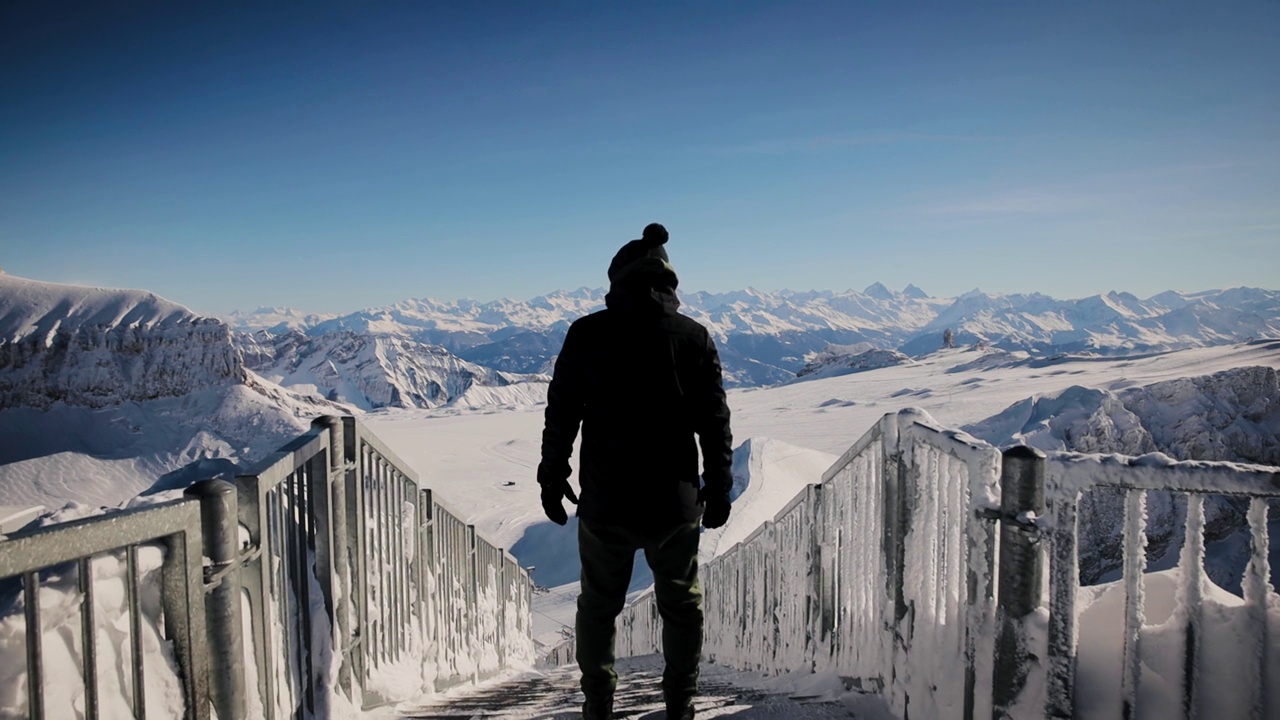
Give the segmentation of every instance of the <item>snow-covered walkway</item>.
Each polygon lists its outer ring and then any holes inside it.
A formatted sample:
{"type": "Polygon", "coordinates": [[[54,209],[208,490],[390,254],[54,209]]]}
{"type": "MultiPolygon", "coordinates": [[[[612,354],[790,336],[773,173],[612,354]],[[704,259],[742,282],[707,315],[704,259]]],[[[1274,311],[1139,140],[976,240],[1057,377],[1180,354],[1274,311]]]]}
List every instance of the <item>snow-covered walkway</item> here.
{"type": "MultiPolygon", "coordinates": [[[[893,720],[880,698],[846,691],[838,678],[808,675],[798,678],[769,678],[729,670],[713,665],[704,665],[696,707],[697,717],[742,720],[893,720]]],[[[580,717],[581,696],[576,666],[528,673],[458,690],[417,707],[405,704],[398,709],[399,717],[414,720],[437,720],[465,718],[508,718],[514,720],[575,720],[580,717]]],[[[621,659],[618,664],[620,682],[615,701],[615,718],[635,720],[660,720],[665,717],[660,687],[662,663],[659,656],[621,659]]]]}

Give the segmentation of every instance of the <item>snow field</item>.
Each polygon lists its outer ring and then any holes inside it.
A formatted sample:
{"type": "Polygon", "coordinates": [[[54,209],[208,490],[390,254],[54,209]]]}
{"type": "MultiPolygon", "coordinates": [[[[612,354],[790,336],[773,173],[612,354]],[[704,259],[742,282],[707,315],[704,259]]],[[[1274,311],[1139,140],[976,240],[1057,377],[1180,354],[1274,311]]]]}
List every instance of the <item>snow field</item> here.
{"type": "MultiPolygon", "coordinates": [[[[1066,362],[1042,368],[1022,366],[985,370],[955,370],[987,356],[969,349],[937,354],[919,363],[764,390],[731,391],[735,432],[764,448],[750,473],[752,478],[719,539],[707,532],[703,550],[709,554],[722,554],[793,497],[803,484],[815,482],[820,473],[799,466],[821,467],[884,413],[909,403],[926,406],[948,425],[977,421],[1035,392],[1051,392],[1071,383],[1097,387],[1124,387],[1250,365],[1280,368],[1280,355],[1273,343],[1200,349],[1142,359],[1066,362]],[[905,388],[933,388],[927,392],[899,393],[905,388]]],[[[532,526],[544,524],[532,475],[537,462],[537,440],[541,427],[541,408],[537,406],[504,410],[383,411],[362,418],[418,472],[423,484],[449,499],[456,511],[502,547],[511,547],[532,526]]],[[[87,466],[79,485],[94,493],[120,492],[87,466]]],[[[68,652],[65,663],[51,661],[50,677],[72,679],[80,677],[73,652],[68,652]]],[[[162,645],[148,645],[148,683],[151,668],[171,667],[162,645]]],[[[59,599],[41,591],[41,602],[47,617],[56,616],[74,593],[59,599]]],[[[57,636],[74,651],[74,630],[54,629],[45,633],[46,647],[57,647],[57,636]]],[[[24,678],[10,676],[0,697],[25,696],[24,678]]],[[[1253,637],[1253,643],[1269,649],[1278,647],[1273,629],[1280,626],[1269,609],[1269,638],[1253,637]]],[[[558,602],[546,615],[572,618],[572,603],[555,594],[558,602]]],[[[4,657],[24,657],[11,633],[4,657]]],[[[849,499],[846,512],[855,517],[866,510],[849,499]]],[[[1153,603],[1160,584],[1155,580],[1147,590],[1147,604],[1153,603]]],[[[836,614],[841,628],[852,624],[849,614],[836,614]]],[[[1088,639],[1083,619],[1079,630],[1082,649],[1088,639]]],[[[1206,602],[1206,623],[1219,618],[1206,602]]],[[[159,688],[148,699],[167,697],[159,688]]],[[[1099,674],[1114,681],[1118,671],[1099,674]]],[[[16,616],[6,612],[4,628],[16,616]]],[[[536,596],[539,603],[553,594],[536,596]]],[[[238,411],[228,410],[228,422],[238,411]]],[[[1117,635],[1102,633],[1108,641],[1117,635]]]]}

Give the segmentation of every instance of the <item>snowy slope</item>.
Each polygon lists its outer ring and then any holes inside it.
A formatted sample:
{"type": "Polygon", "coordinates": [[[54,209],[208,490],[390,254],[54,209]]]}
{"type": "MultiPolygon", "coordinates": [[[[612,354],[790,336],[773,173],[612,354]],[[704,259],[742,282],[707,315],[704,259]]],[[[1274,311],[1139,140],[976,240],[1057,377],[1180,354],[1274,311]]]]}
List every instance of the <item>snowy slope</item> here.
{"type": "Polygon", "coordinates": [[[0,494],[6,505],[58,507],[67,502],[114,506],[153,486],[176,486],[204,477],[228,474],[266,454],[308,426],[312,416],[353,410],[324,400],[298,395],[245,370],[227,327],[219,320],[200,317],[183,307],[146,292],[43,283],[0,274],[0,494]]]}
{"type": "Polygon", "coordinates": [[[240,341],[248,365],[266,378],[281,385],[368,410],[382,407],[429,408],[451,404],[470,406],[522,404],[544,401],[549,378],[542,375],[515,375],[467,362],[442,348],[395,335],[368,335],[346,330],[311,337],[294,330],[278,337],[263,331],[240,341]]]}
{"type": "MultiPolygon", "coordinates": [[[[703,551],[709,555],[727,549],[781,509],[805,483],[816,482],[825,468],[886,413],[913,406],[921,407],[950,428],[981,421],[1037,393],[1047,396],[1080,385],[1082,395],[1104,396],[1107,391],[1182,383],[1181,379],[1254,366],[1273,372],[1280,367],[1280,340],[1183,351],[1137,359],[1072,359],[1032,362],[1025,354],[967,348],[940,351],[912,363],[776,387],[733,390],[729,394],[735,443],[735,479],[749,481],[725,529],[704,533],[703,551]]],[[[526,548],[535,548],[530,562],[560,578],[576,567],[573,525],[563,528],[551,525],[542,515],[535,480],[543,407],[526,407],[504,412],[450,408],[426,411],[379,411],[364,418],[389,445],[418,471],[424,482],[451,500],[455,510],[483,533],[522,556],[526,548]]],[[[572,623],[574,587],[570,584],[539,596],[537,623],[542,641],[554,639],[563,625],[572,623]]]]}
{"type": "Polygon", "coordinates": [[[0,274],[0,409],[11,407],[49,408],[55,403],[88,407],[104,407],[125,402],[180,396],[193,391],[243,382],[246,376],[230,340],[230,330],[217,319],[202,318],[179,305],[142,291],[105,289],[43,283],[0,274]]]}

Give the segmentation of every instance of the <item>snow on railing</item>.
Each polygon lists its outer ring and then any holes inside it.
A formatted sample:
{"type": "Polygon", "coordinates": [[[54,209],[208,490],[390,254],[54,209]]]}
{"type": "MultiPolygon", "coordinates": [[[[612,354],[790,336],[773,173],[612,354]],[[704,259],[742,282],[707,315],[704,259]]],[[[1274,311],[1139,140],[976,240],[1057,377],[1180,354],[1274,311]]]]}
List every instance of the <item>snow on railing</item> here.
{"type": "MultiPolygon", "coordinates": [[[[827,471],[819,484],[808,486],[770,521],[701,569],[706,617],[704,652],[709,659],[729,666],[775,674],[799,671],[834,671],[867,690],[882,691],[893,709],[921,717],[985,717],[991,714],[994,534],[984,515],[994,504],[999,455],[995,449],[961,433],[943,431],[922,411],[905,411],[885,416],[827,471]]],[[[619,624],[618,655],[658,652],[661,628],[651,593],[626,608],[619,624]]]]}
{"type": "MultiPolygon", "coordinates": [[[[493,547],[454,514],[434,492],[422,487],[414,472],[354,417],[321,419],[295,445],[314,435],[315,453],[286,447],[266,470],[236,479],[244,487],[261,486],[264,475],[287,474],[272,486],[285,488],[299,511],[285,516],[283,536],[289,536],[290,522],[298,523],[294,539],[283,546],[309,555],[315,573],[305,583],[290,572],[292,593],[275,592],[260,605],[274,605],[285,619],[311,597],[305,586],[319,583],[326,613],[313,599],[311,615],[317,621],[334,620],[320,635],[299,623],[299,631],[284,638],[311,637],[313,642],[290,646],[288,653],[259,654],[259,667],[275,668],[258,676],[262,696],[276,700],[265,709],[289,714],[300,706],[319,717],[326,715],[323,690],[336,687],[356,705],[366,707],[405,699],[417,694],[489,677],[505,667],[530,664],[533,654],[531,610],[532,583],[526,571],[501,549],[493,547]],[[330,457],[345,459],[325,474],[318,474],[330,457]],[[290,657],[287,673],[279,664],[290,657]],[[315,477],[329,478],[317,486],[315,477]],[[320,465],[308,472],[308,463],[320,465]]],[[[271,649],[259,628],[264,621],[255,616],[254,637],[263,649],[271,649]]],[[[259,539],[250,526],[251,541],[259,539]]]]}
{"type": "MultiPolygon", "coordinates": [[[[235,482],[204,481],[187,490],[192,499],[62,524],[0,541],[0,577],[22,578],[15,616],[0,617],[0,627],[26,621],[26,685],[30,700],[13,697],[8,709],[27,709],[31,717],[145,716],[147,707],[163,716],[209,717],[211,704],[222,719],[355,716],[358,709],[485,678],[509,666],[527,667],[533,660],[530,575],[507,553],[487,543],[420,484],[413,472],[354,418],[325,418],[235,482]],[[80,689],[65,693],[66,679],[45,674],[41,640],[78,632],[92,639],[106,633],[112,643],[66,643],[70,660],[85,679],[80,689]],[[128,617],[132,684],[108,683],[99,665],[121,654],[112,624],[128,617]],[[177,663],[161,648],[150,661],[144,646],[164,648],[160,638],[175,644],[177,663]],[[58,617],[41,618],[40,607],[59,607],[58,617]],[[68,573],[55,566],[78,560],[68,573]],[[57,706],[42,703],[55,690],[57,706]]],[[[8,681],[0,672],[0,690],[10,692],[20,683],[8,681]]],[[[5,656],[5,668],[23,667],[21,659],[5,656]]]]}
{"type": "Polygon", "coordinates": [[[1137,457],[1052,453],[1037,462],[1042,465],[1044,517],[1035,522],[1040,536],[1046,539],[1049,575],[1040,613],[1048,612],[1044,642],[1030,650],[1049,659],[1044,683],[1048,710],[1057,716],[1280,718],[1280,615],[1280,598],[1273,587],[1267,510],[1280,498],[1280,472],[1276,468],[1220,462],[1177,462],[1159,453],[1137,457]],[[1083,494],[1096,488],[1114,488],[1124,494],[1122,579],[1110,585],[1081,589],[1078,568],[1078,508],[1083,494]],[[1239,598],[1213,584],[1206,571],[1206,499],[1231,498],[1246,505],[1247,541],[1237,551],[1247,556],[1239,598]],[[1154,491],[1173,494],[1185,509],[1181,528],[1182,544],[1175,569],[1156,572],[1147,570],[1147,498],[1154,491]],[[1088,592],[1088,608],[1079,607],[1088,592]]]}
{"type": "MultiPolygon", "coordinates": [[[[1280,495],[1280,471],[1231,463],[1175,462],[1160,454],[1135,458],[1052,453],[1019,446],[1002,453],[963,433],[940,429],[922,411],[906,410],[883,417],[824,474],[767,523],[701,569],[706,618],[705,656],[717,663],[771,673],[832,671],[862,689],[882,693],[892,710],[902,717],[970,718],[1115,717],[1280,717],[1280,599],[1273,588],[1268,524],[1280,525],[1267,511],[1280,495]],[[1118,583],[1082,588],[1079,573],[1079,505],[1082,492],[1101,487],[1123,491],[1123,576],[1118,583]],[[1247,504],[1247,559],[1239,598],[1213,585],[1205,569],[1205,497],[1231,496],[1247,504]],[[1146,569],[1146,496],[1153,490],[1185,497],[1184,541],[1177,568],[1156,572],[1146,569]]],[[[661,626],[652,592],[626,607],[618,622],[617,654],[623,656],[660,652],[661,626]]],[[[572,639],[543,658],[546,665],[573,661],[572,639]]]]}
{"type": "Polygon", "coordinates": [[[92,708],[97,717],[185,717],[204,720],[210,717],[209,702],[188,702],[187,698],[208,698],[208,650],[205,640],[204,588],[201,566],[200,503],[187,499],[20,532],[0,541],[0,598],[5,610],[0,620],[0,694],[3,717],[74,718],[92,708]],[[156,648],[167,649],[159,659],[156,648]]]}

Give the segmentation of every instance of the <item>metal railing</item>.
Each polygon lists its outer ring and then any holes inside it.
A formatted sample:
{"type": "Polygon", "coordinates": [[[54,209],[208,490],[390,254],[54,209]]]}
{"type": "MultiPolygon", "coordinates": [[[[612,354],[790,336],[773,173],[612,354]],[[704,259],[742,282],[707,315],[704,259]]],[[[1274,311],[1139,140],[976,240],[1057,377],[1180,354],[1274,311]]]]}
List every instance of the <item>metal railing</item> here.
{"type": "MultiPolygon", "coordinates": [[[[158,631],[172,643],[181,677],[182,689],[188,699],[208,698],[203,576],[201,566],[200,507],[193,499],[122,512],[109,516],[88,518],[9,537],[0,544],[0,578],[20,578],[22,607],[24,612],[27,680],[26,714],[33,719],[49,716],[43,643],[46,634],[60,630],[80,633],[85,718],[97,718],[100,698],[108,694],[121,701],[137,719],[147,717],[147,665],[144,644],[148,634],[158,631]],[[122,572],[127,633],[127,667],[101,667],[99,656],[109,619],[99,617],[101,601],[95,596],[95,577],[122,572]],[[78,619],[66,619],[66,628],[50,627],[57,619],[42,618],[40,595],[42,583],[60,581],[79,595],[78,619]],[[158,628],[143,613],[140,556],[157,552],[163,557],[159,564],[163,621],[158,628]]],[[[188,700],[186,717],[204,720],[210,717],[208,702],[188,700]]],[[[64,697],[53,711],[58,716],[72,708],[64,697]]],[[[17,715],[25,709],[20,706],[7,708],[17,715]]],[[[6,658],[5,662],[21,663],[22,658],[6,658]]],[[[16,583],[7,582],[6,595],[16,583]]]]}
{"type": "Polygon", "coordinates": [[[1122,619],[1109,631],[1123,638],[1118,667],[1108,668],[1119,680],[1116,701],[1121,718],[1136,717],[1141,710],[1140,698],[1144,677],[1171,654],[1177,659],[1168,673],[1178,678],[1182,716],[1188,719],[1213,713],[1213,703],[1200,703],[1199,696],[1205,691],[1199,678],[1206,663],[1231,655],[1240,683],[1226,691],[1255,718],[1280,718],[1280,691],[1273,686],[1280,650],[1276,645],[1267,606],[1277,604],[1271,578],[1268,510],[1280,497],[1280,472],[1276,468],[1217,462],[1175,462],[1161,454],[1136,457],[1037,453],[1016,481],[1032,490],[1018,493],[1032,501],[1021,510],[1045,516],[1035,527],[1035,536],[1043,540],[1049,573],[1044,594],[1036,582],[1037,607],[1048,607],[1047,667],[1042,668],[1047,689],[1046,715],[1071,718],[1079,708],[1074,687],[1077,665],[1081,660],[1076,603],[1080,583],[1078,565],[1079,509],[1081,495],[1096,488],[1114,488],[1123,494],[1122,619]],[[1214,637],[1202,630],[1206,583],[1206,500],[1219,497],[1237,498],[1247,504],[1247,560],[1242,580],[1241,632],[1238,636],[1214,637]],[[1148,622],[1144,588],[1152,575],[1147,570],[1147,497],[1156,491],[1171,493],[1185,502],[1175,598],[1181,614],[1160,623],[1167,632],[1170,622],[1176,623],[1181,646],[1173,648],[1166,644],[1147,652],[1143,642],[1154,628],[1148,622]]]}
{"type": "MultiPolygon", "coordinates": [[[[1183,494],[1188,498],[1178,602],[1191,610],[1183,617],[1182,705],[1186,719],[1196,717],[1200,688],[1196,678],[1213,642],[1199,627],[1204,571],[1204,495],[1228,495],[1248,499],[1249,560],[1242,587],[1251,661],[1245,664],[1253,717],[1275,717],[1280,711],[1270,683],[1280,651],[1272,646],[1267,603],[1275,603],[1268,575],[1267,501],[1280,497],[1280,473],[1271,468],[1224,463],[1174,462],[1161,455],[1138,458],[1087,456],[1017,447],[1003,452],[960,432],[943,430],[918,410],[886,415],[824,474],[767,523],[701,569],[706,606],[705,653],[713,662],[768,673],[833,671],[866,691],[880,692],[899,717],[1073,717],[1079,705],[1074,686],[1077,665],[1096,660],[1080,654],[1075,599],[1080,588],[1078,506],[1081,493],[1093,487],[1116,487],[1125,491],[1124,618],[1112,635],[1124,637],[1116,698],[1120,717],[1136,717],[1144,670],[1155,661],[1144,653],[1145,496],[1153,489],[1183,494]]],[[[618,620],[618,656],[659,652],[661,629],[652,593],[627,606],[618,620]]],[[[545,656],[544,665],[572,661],[571,639],[545,656]]]]}
{"type": "Polygon", "coordinates": [[[510,555],[479,537],[422,484],[412,470],[353,417],[318,419],[310,429],[231,483],[206,480],[187,489],[188,499],[167,505],[91,518],[0,541],[0,578],[20,577],[28,628],[29,717],[44,718],[38,576],[74,562],[81,588],[85,681],[84,717],[95,718],[99,709],[91,557],[114,553],[125,558],[132,641],[132,685],[125,692],[137,718],[145,715],[142,633],[150,618],[139,607],[139,575],[135,568],[138,550],[156,545],[163,551],[162,586],[164,638],[174,642],[189,718],[208,718],[211,704],[223,720],[247,717],[280,718],[328,717],[336,697],[364,708],[483,678],[514,664],[532,664],[531,579],[510,555]],[[247,614],[248,636],[242,634],[242,609],[247,614]]]}

